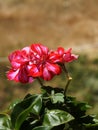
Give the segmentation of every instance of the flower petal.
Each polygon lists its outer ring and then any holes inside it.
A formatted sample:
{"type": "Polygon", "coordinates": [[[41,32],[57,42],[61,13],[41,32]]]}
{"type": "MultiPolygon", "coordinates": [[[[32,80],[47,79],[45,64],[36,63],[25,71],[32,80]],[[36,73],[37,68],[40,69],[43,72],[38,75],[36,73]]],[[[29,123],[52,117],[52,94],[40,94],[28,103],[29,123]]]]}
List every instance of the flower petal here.
{"type": "Polygon", "coordinates": [[[25,53],[26,54],[30,54],[30,52],[31,48],[29,47],[24,47],[21,51],[25,53]]]}
{"type": "Polygon", "coordinates": [[[42,50],[40,46],[42,45],[40,44],[32,44],[31,47],[32,51],[37,54],[42,55],[42,50]]]}
{"type": "Polygon", "coordinates": [[[29,71],[29,75],[34,77],[38,77],[42,75],[42,68],[40,66],[39,70],[37,66],[33,64],[31,67],[31,69],[29,71]]]}
{"type": "Polygon", "coordinates": [[[48,61],[46,65],[48,70],[49,72],[50,70],[53,74],[57,75],[61,73],[61,69],[59,65],[55,64],[50,64],[48,61]]]}
{"type": "Polygon", "coordinates": [[[78,57],[78,55],[72,54],[71,55],[71,50],[73,49],[69,48],[70,49],[66,50],[64,55],[63,56],[64,61],[67,62],[72,62],[72,61],[77,59],[78,57]]]}
{"type": "Polygon", "coordinates": [[[10,61],[13,68],[18,69],[20,67],[21,63],[19,62],[21,58],[21,52],[20,51],[16,51],[12,53],[8,56],[8,57],[10,61]]]}
{"type": "Polygon", "coordinates": [[[47,81],[52,79],[53,75],[52,73],[51,75],[51,71],[50,73],[46,67],[44,68],[43,69],[43,73],[42,78],[47,81]]]}
{"type": "Polygon", "coordinates": [[[14,70],[12,69],[8,71],[7,74],[7,78],[10,80],[15,80],[16,82],[20,81],[18,79],[19,68],[18,70],[14,70]]]}
{"type": "MultiPolygon", "coordinates": [[[[28,76],[28,71],[26,66],[24,66],[19,70],[18,77],[20,82],[24,83],[28,83],[30,81],[31,83],[31,77],[28,76]]],[[[33,77],[32,80],[33,82],[33,77]]]]}
{"type": "Polygon", "coordinates": [[[59,55],[63,55],[64,53],[64,48],[62,47],[58,47],[57,51],[59,55]]]}
{"type": "Polygon", "coordinates": [[[19,50],[12,52],[8,57],[10,62],[11,62],[17,58],[18,59],[20,59],[20,54],[21,54],[20,50],[19,50]]]}
{"type": "Polygon", "coordinates": [[[40,44],[40,46],[42,50],[43,54],[47,55],[49,50],[47,47],[40,44]]]}
{"type": "Polygon", "coordinates": [[[7,77],[9,80],[13,80],[17,82],[25,83],[29,83],[33,82],[34,78],[33,80],[33,77],[28,76],[28,73],[26,67],[22,67],[19,69],[15,70],[11,69],[9,72],[8,70],[7,77]]]}
{"type": "Polygon", "coordinates": [[[59,54],[55,52],[50,52],[49,57],[49,61],[52,63],[57,63],[61,62],[61,56],[57,55],[59,54]]]}

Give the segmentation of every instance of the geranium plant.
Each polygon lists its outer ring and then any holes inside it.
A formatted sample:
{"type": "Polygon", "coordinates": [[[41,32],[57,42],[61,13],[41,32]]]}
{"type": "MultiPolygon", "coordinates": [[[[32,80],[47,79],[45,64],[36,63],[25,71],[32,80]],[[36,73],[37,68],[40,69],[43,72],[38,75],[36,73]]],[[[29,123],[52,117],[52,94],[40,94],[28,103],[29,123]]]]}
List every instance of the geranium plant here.
{"type": "Polygon", "coordinates": [[[26,47],[21,50],[17,50],[11,53],[8,57],[11,64],[11,68],[10,69],[7,73],[7,77],[9,80],[13,80],[17,82],[26,83],[30,83],[34,82],[34,79],[38,81],[41,88],[41,93],[39,94],[28,94],[22,99],[16,102],[12,103],[7,111],[0,114],[0,130],[60,130],[93,130],[98,130],[98,123],[94,116],[90,115],[87,115],[86,112],[90,107],[87,103],[83,102],[77,101],[75,97],[69,96],[67,94],[67,90],[71,80],[72,80],[71,76],[70,76],[66,67],[66,64],[73,61],[78,59],[78,55],[72,54],[72,49],[65,50],[65,49],[61,47],[57,48],[57,50],[53,51],[54,50],[49,50],[49,48],[40,44],[33,44],[30,46],[26,47]],[[44,84],[44,80],[47,81],[51,80],[55,75],[59,75],[63,72],[64,72],[66,76],[65,84],[64,89],[60,87],[56,88],[49,86],[45,86],[44,84]]]}

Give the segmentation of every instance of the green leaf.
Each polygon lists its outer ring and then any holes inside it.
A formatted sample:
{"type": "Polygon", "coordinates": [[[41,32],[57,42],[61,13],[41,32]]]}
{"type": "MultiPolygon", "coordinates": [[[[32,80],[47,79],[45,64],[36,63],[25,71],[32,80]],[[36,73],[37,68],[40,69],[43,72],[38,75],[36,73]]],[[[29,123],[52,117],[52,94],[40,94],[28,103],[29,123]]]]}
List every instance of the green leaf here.
{"type": "Polygon", "coordinates": [[[40,110],[41,108],[39,102],[41,102],[41,96],[39,96],[41,95],[37,96],[35,100],[34,99],[34,103],[33,101],[32,104],[26,109],[22,112],[21,112],[16,121],[15,125],[15,129],[18,130],[19,130],[20,127],[23,122],[26,118],[29,113],[32,112],[33,112],[33,109],[35,113],[35,108],[37,108],[36,112],[35,114],[40,112],[38,111],[37,110],[40,110]],[[38,105],[38,106],[37,107],[37,105],[38,105]]]}
{"type": "Polygon", "coordinates": [[[94,118],[93,120],[97,125],[98,123],[98,119],[94,118]]]}
{"type": "Polygon", "coordinates": [[[43,125],[46,126],[57,126],[68,122],[74,119],[72,115],[71,115],[67,112],[60,110],[57,109],[53,110],[47,110],[47,111],[44,117],[43,121],[43,125]]]}
{"type": "Polygon", "coordinates": [[[38,127],[37,127],[31,130],[51,130],[52,127],[46,126],[40,126],[38,127]]]}
{"type": "Polygon", "coordinates": [[[82,111],[85,111],[91,108],[91,106],[84,102],[82,102],[81,104],[80,102],[80,107],[82,111]]]}
{"type": "Polygon", "coordinates": [[[94,118],[96,116],[90,115],[86,115],[82,117],[78,120],[80,123],[87,124],[94,124],[95,123],[94,118]]]}
{"type": "Polygon", "coordinates": [[[33,95],[31,96],[27,98],[26,98],[22,101],[16,105],[15,106],[11,114],[11,118],[12,126],[15,127],[15,123],[17,119],[17,118],[21,112],[22,112],[30,106],[36,98],[36,95],[33,95]]]}
{"type": "Polygon", "coordinates": [[[6,114],[2,114],[1,112],[0,117],[0,130],[11,130],[11,126],[10,117],[6,114]]]}
{"type": "Polygon", "coordinates": [[[58,102],[62,102],[63,104],[64,100],[64,95],[61,93],[54,93],[54,91],[52,91],[51,95],[51,99],[54,104],[58,102]]]}
{"type": "Polygon", "coordinates": [[[30,97],[26,98],[15,106],[12,113],[11,118],[13,127],[15,127],[15,130],[19,130],[20,127],[24,121],[25,119],[26,121],[27,116],[31,113],[35,114],[39,114],[42,106],[42,99],[41,95],[31,95],[33,96],[28,96],[30,97]]]}
{"type": "Polygon", "coordinates": [[[40,111],[42,107],[42,99],[40,95],[39,98],[33,106],[32,111],[33,114],[39,115],[40,111]]]}
{"type": "Polygon", "coordinates": [[[11,110],[20,102],[22,101],[19,99],[14,100],[10,105],[9,104],[8,110],[11,110]]]}
{"type": "Polygon", "coordinates": [[[70,108],[70,112],[74,117],[79,118],[86,115],[86,111],[90,108],[91,108],[91,106],[84,102],[77,101],[76,98],[72,97],[66,97],[66,103],[68,108],[70,108]]]}
{"type": "Polygon", "coordinates": [[[84,125],[86,129],[87,130],[98,130],[98,124],[84,124],[84,125]]]}
{"type": "Polygon", "coordinates": [[[52,94],[51,93],[51,91],[54,91],[56,93],[64,93],[64,89],[60,88],[54,88],[50,86],[43,86],[42,88],[41,86],[42,93],[52,94]]]}

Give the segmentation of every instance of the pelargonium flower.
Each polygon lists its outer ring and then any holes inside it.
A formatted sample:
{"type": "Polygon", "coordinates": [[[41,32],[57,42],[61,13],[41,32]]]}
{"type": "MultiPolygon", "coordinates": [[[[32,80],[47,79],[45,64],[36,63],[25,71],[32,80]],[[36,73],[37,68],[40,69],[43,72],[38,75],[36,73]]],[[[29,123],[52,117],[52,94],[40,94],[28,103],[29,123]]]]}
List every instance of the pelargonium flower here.
{"type": "Polygon", "coordinates": [[[12,68],[8,71],[7,76],[9,80],[13,80],[17,82],[25,83],[29,83],[33,82],[34,78],[33,80],[33,77],[29,76],[28,77],[29,73],[27,66],[23,65],[25,66],[22,66],[17,69],[12,68]]]}
{"type": "Polygon", "coordinates": [[[21,50],[18,50],[11,53],[8,57],[10,62],[12,66],[13,67],[17,69],[18,68],[22,65],[27,63],[28,61],[29,63],[30,57],[30,47],[26,47],[21,50]]]}
{"type": "Polygon", "coordinates": [[[71,53],[71,50],[73,49],[64,50],[64,48],[60,47],[55,51],[49,50],[47,47],[40,44],[33,44],[29,47],[26,47],[21,50],[20,50],[15,51],[9,55],[9,57],[8,57],[11,64],[11,68],[8,72],[7,75],[8,79],[13,80],[17,81],[15,82],[20,82],[25,83],[32,82],[35,78],[39,78],[40,77],[44,79],[45,80],[51,80],[55,75],[59,75],[61,72],[61,65],[60,67],[59,63],[70,62],[78,58],[78,56],[71,53]]]}
{"type": "Polygon", "coordinates": [[[64,50],[64,48],[60,47],[56,50],[58,51],[55,51],[56,55],[57,53],[59,58],[59,63],[69,62],[73,62],[72,61],[77,59],[78,57],[79,56],[71,53],[72,49],[72,48],[67,49],[69,50],[64,50]]]}
{"type": "Polygon", "coordinates": [[[29,68],[30,54],[30,47],[26,47],[21,50],[19,50],[15,51],[8,56],[9,60],[11,64],[11,68],[12,67],[8,72],[7,75],[8,79],[13,80],[17,81],[15,82],[20,82],[25,83],[32,82],[34,80],[32,76],[31,78],[29,75],[29,68]]]}
{"type": "Polygon", "coordinates": [[[39,75],[41,77],[45,80],[50,80],[55,76],[53,75],[57,75],[61,73],[61,69],[59,65],[54,62],[59,58],[55,56],[57,55],[55,53],[53,56],[53,51],[51,51],[46,47],[40,44],[32,44],[31,47],[32,52],[34,56],[35,60],[32,62],[30,72],[30,76],[31,76],[35,77],[39,75]]]}

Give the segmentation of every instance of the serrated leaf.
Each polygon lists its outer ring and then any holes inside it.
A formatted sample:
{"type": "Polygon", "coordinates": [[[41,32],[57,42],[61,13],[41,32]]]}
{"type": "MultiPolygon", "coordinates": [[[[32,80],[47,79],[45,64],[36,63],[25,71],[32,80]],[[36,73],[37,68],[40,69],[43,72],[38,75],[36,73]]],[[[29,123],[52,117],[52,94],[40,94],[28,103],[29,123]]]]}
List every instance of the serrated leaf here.
{"type": "Polygon", "coordinates": [[[54,104],[58,102],[62,102],[63,104],[64,100],[64,95],[61,93],[54,93],[56,94],[52,93],[51,95],[51,99],[54,104]]]}
{"type": "Polygon", "coordinates": [[[48,110],[45,115],[43,121],[43,125],[46,126],[57,126],[68,122],[74,119],[74,117],[67,112],[61,110],[55,109],[57,110],[48,110]]]}
{"type": "Polygon", "coordinates": [[[41,86],[42,93],[52,94],[51,93],[51,91],[54,91],[56,93],[64,93],[64,89],[60,88],[54,88],[50,86],[43,86],[42,88],[41,86]]]}
{"type": "Polygon", "coordinates": [[[85,102],[81,102],[76,100],[76,98],[72,97],[66,97],[66,103],[68,107],[69,109],[70,107],[70,112],[74,117],[79,118],[86,115],[86,111],[90,108],[92,107],[85,102]]]}

